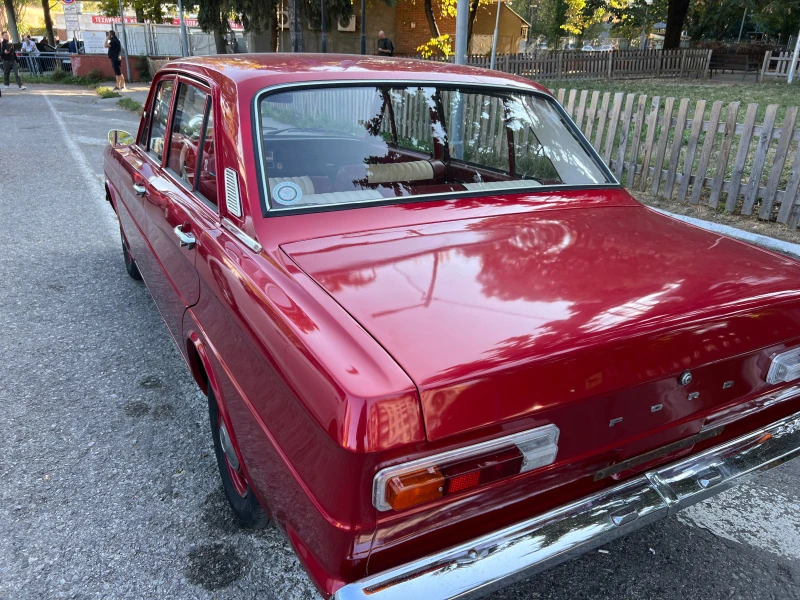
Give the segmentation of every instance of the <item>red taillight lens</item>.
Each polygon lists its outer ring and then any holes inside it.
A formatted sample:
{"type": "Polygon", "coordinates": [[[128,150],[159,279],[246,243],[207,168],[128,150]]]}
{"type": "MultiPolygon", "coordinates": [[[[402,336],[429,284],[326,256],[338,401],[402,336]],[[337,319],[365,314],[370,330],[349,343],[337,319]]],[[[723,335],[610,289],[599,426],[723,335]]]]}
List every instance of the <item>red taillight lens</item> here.
{"type": "Polygon", "coordinates": [[[503,451],[487,456],[479,457],[444,468],[442,472],[445,477],[445,495],[454,493],[482,485],[520,473],[524,457],[517,447],[512,447],[503,451]]]}

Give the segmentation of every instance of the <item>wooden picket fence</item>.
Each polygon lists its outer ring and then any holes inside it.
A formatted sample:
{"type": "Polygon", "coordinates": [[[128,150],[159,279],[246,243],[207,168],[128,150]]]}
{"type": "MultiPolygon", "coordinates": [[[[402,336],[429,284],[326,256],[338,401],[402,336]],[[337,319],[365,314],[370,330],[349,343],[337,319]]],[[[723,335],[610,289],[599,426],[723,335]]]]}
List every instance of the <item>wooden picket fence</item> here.
{"type": "Polygon", "coordinates": [[[739,123],[740,103],[732,102],[725,106],[722,101],[713,102],[706,117],[708,102],[699,99],[692,108],[689,98],[680,99],[605,93],[559,89],[556,96],[618,179],[627,188],[695,204],[702,202],[715,209],[723,203],[727,211],[749,215],[756,212],[761,219],[778,221],[796,228],[800,219],[800,135],[797,106],[787,108],[782,123],[777,123],[778,105],[767,105],[760,123],[756,123],[759,104],[747,104],[743,120],[739,123]]]}
{"type": "MultiPolygon", "coordinates": [[[[759,76],[759,82],[771,77],[776,78],[787,78],[790,70],[793,53],[787,52],[783,52],[775,54],[771,51],[767,51],[764,57],[761,70],[759,76]]],[[[796,67],[796,72],[800,73],[800,58],[796,67]]]]}
{"type": "MultiPolygon", "coordinates": [[[[609,52],[559,51],[539,51],[531,53],[497,55],[496,70],[537,80],[599,79],[659,77],[702,77],[707,76],[712,49],[675,49],[673,50],[628,50],[609,52]]],[[[490,57],[482,55],[467,56],[467,63],[472,66],[490,68],[490,57]]],[[[429,59],[443,61],[442,57],[429,59]]]]}

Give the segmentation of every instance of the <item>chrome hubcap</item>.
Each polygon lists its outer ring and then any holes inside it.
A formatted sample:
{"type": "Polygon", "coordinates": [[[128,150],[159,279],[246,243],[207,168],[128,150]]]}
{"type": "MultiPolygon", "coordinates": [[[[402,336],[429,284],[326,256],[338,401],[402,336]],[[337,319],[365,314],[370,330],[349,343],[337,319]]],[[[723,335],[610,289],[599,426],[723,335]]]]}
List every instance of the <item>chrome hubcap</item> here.
{"type": "Polygon", "coordinates": [[[231,467],[234,471],[238,471],[239,467],[239,462],[229,435],[225,426],[224,423],[220,425],[219,434],[221,446],[231,467]]]}

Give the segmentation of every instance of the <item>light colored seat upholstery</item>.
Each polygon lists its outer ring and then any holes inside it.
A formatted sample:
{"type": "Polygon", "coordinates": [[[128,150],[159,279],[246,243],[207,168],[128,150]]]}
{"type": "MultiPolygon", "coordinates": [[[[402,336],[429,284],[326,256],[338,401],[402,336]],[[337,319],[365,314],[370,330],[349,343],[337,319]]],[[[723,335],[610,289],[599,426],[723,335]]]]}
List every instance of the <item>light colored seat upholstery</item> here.
{"type": "Polygon", "coordinates": [[[342,204],[354,203],[382,199],[382,194],[375,190],[354,190],[349,191],[325,193],[303,196],[301,204],[306,205],[319,205],[342,204]]]}
{"type": "Polygon", "coordinates": [[[299,186],[303,195],[303,196],[315,194],[315,188],[312,179],[308,176],[302,176],[300,177],[285,177],[269,178],[269,183],[270,189],[274,189],[274,187],[280,183],[287,182],[293,183],[299,186]]]}
{"type": "Polygon", "coordinates": [[[429,180],[434,179],[434,169],[430,161],[417,161],[367,165],[367,179],[369,184],[393,183],[398,182],[429,180]]]}
{"type": "Polygon", "coordinates": [[[503,190],[515,188],[526,188],[540,186],[541,184],[537,181],[527,179],[529,180],[515,180],[503,181],[467,183],[463,184],[466,189],[471,190],[503,190]]]}

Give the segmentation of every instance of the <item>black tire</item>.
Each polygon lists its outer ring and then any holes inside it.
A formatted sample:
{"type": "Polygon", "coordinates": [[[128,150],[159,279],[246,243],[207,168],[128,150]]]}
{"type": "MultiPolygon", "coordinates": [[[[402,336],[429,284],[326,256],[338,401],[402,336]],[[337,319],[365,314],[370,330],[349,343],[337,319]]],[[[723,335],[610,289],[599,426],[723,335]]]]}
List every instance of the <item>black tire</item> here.
{"type": "Polygon", "coordinates": [[[142,277],[134,259],[131,255],[124,235],[120,229],[124,262],[127,273],[133,280],[141,281],[142,277]]]}
{"type": "Polygon", "coordinates": [[[243,495],[238,492],[229,471],[229,464],[220,440],[219,411],[213,392],[209,385],[208,399],[210,424],[217,464],[225,494],[236,518],[242,527],[250,529],[261,529],[267,526],[269,518],[252,491],[248,485],[243,495]]]}

